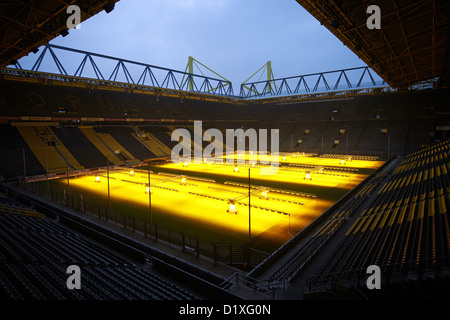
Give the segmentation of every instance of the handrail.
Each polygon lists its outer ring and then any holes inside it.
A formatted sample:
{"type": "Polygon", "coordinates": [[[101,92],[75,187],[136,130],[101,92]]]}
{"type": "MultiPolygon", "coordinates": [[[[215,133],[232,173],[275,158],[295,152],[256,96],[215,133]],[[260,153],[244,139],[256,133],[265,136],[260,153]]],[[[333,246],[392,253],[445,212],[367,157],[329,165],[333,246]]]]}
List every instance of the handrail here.
{"type": "MultiPolygon", "coordinates": [[[[49,44],[48,43],[38,57],[29,71],[36,72],[42,71],[44,59],[49,56],[56,66],[58,71],[55,75],[66,77],[88,78],[95,81],[106,82],[122,82],[129,85],[139,85],[143,86],[148,85],[159,88],[224,96],[229,97],[233,97],[232,83],[224,78],[220,79],[181,71],[134,61],[86,51],[49,44]],[[62,61],[65,57],[65,53],[81,55],[81,62],[76,68],[73,74],[67,73],[67,68],[62,61]],[[86,69],[87,62],[91,64],[94,74],[87,76],[83,75],[86,69]],[[107,70],[108,68],[101,63],[106,61],[115,63],[112,72],[107,70]],[[120,70],[124,75],[126,80],[122,81],[118,78],[120,70]],[[103,76],[110,72],[109,77],[103,76]],[[186,76],[189,81],[183,81],[186,76]],[[138,71],[132,72],[132,68],[138,71]]],[[[17,70],[26,70],[18,62],[15,66],[17,70]]],[[[75,60],[71,58],[71,63],[75,60]]]]}
{"type": "Polygon", "coordinates": [[[317,92],[326,92],[339,90],[342,91],[341,82],[344,82],[344,90],[348,90],[366,88],[385,88],[389,87],[383,79],[376,81],[368,66],[363,66],[338,70],[307,74],[253,82],[245,82],[241,84],[240,98],[251,98],[269,96],[278,96],[285,95],[300,94],[302,90],[306,93],[317,92]],[[357,72],[357,82],[350,80],[349,75],[352,72],[357,72]],[[362,85],[365,75],[369,77],[369,84],[365,86],[362,85]],[[331,79],[332,75],[337,76],[337,80],[331,85],[331,79]],[[322,81],[325,87],[322,90],[319,86],[322,81]],[[312,78],[312,83],[307,81],[308,78],[312,78]]]}

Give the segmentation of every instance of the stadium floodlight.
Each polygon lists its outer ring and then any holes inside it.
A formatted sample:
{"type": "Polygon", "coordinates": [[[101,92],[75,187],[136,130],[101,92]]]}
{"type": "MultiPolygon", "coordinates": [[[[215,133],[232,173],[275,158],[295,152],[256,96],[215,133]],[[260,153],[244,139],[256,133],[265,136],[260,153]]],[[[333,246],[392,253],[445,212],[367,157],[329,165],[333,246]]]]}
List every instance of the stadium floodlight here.
{"type": "Polygon", "coordinates": [[[345,159],[341,159],[340,163],[341,165],[345,165],[345,159]]]}
{"type": "Polygon", "coordinates": [[[109,2],[107,3],[103,6],[103,10],[104,9],[106,13],[109,13],[113,11],[115,6],[114,3],[109,2]]]}
{"type": "Polygon", "coordinates": [[[286,156],[282,156],[284,157],[281,159],[285,161],[286,160],[286,156]]]}
{"type": "Polygon", "coordinates": [[[96,176],[95,181],[96,183],[100,183],[100,179],[101,181],[100,176],[96,176]]]}
{"type": "Polygon", "coordinates": [[[239,170],[238,166],[235,166],[234,171],[235,172],[239,172],[239,170]]]}
{"type": "Polygon", "coordinates": [[[60,32],[60,33],[62,37],[66,37],[69,33],[69,31],[65,29],[62,29],[60,32]]]}

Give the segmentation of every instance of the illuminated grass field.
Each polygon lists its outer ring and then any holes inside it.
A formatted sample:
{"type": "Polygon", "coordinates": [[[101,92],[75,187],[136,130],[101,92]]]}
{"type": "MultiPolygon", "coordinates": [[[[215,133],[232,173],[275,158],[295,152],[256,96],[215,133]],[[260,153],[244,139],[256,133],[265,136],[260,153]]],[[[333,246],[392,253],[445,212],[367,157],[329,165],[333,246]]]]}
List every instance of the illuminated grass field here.
{"type": "MultiPolygon", "coordinates": [[[[266,252],[272,252],[321,214],[336,201],[366,178],[369,174],[382,165],[383,161],[367,161],[353,160],[342,166],[339,159],[329,159],[307,156],[288,157],[284,160],[280,155],[280,165],[274,174],[263,174],[259,165],[239,164],[237,173],[234,164],[187,163],[187,165],[170,163],[150,166],[152,222],[156,225],[197,237],[203,242],[244,243],[249,242],[249,167],[250,169],[250,188],[251,246],[266,252]],[[305,179],[307,171],[312,179],[305,179]]],[[[109,173],[109,186],[111,209],[131,215],[142,220],[150,220],[149,196],[146,192],[148,181],[148,170],[147,166],[135,169],[132,175],[129,168],[116,168],[109,173]]],[[[107,171],[99,172],[100,182],[96,182],[96,175],[86,175],[70,179],[70,192],[76,199],[82,195],[83,199],[107,206],[108,184],[107,171]]],[[[52,189],[67,189],[67,179],[50,181],[52,189]]]]}

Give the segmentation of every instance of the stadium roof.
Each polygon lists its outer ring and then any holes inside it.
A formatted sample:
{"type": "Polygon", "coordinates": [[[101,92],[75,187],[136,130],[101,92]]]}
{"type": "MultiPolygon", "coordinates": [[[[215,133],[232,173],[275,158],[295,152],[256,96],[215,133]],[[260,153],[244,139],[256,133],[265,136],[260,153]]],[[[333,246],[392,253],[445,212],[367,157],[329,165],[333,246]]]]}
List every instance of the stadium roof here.
{"type": "Polygon", "coordinates": [[[67,20],[70,15],[66,11],[69,5],[79,5],[81,12],[81,22],[91,17],[104,9],[108,11],[113,9],[115,3],[120,0],[7,0],[0,3],[0,67],[3,68],[11,64],[26,55],[36,50],[40,47],[61,34],[61,32],[67,31],[67,20]]]}
{"type": "Polygon", "coordinates": [[[448,18],[450,14],[450,1],[446,0],[380,0],[376,1],[346,0],[319,1],[315,0],[296,0],[301,5],[386,81],[391,87],[399,89],[405,88],[423,81],[437,79],[441,86],[448,86],[448,76],[450,69],[450,62],[448,50],[449,44],[449,27],[448,18]],[[376,4],[381,10],[381,29],[369,29],[366,23],[372,12],[366,13],[368,6],[376,4]]]}

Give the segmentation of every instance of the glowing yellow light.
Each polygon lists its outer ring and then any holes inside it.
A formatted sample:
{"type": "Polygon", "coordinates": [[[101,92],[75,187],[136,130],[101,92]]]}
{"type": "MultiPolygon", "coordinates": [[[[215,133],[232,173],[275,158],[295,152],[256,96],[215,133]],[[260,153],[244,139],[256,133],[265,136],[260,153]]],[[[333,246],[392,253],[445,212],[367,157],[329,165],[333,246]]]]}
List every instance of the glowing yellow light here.
{"type": "Polygon", "coordinates": [[[152,193],[152,190],[148,185],[145,189],[145,193],[148,193],[146,194],[151,193],[152,193]]]}
{"type": "Polygon", "coordinates": [[[305,177],[304,179],[308,180],[312,180],[310,176],[310,173],[308,172],[306,172],[305,177]]]}
{"type": "Polygon", "coordinates": [[[267,195],[267,191],[265,190],[263,191],[262,192],[261,198],[262,197],[263,198],[267,198],[268,196],[267,195]]]}
{"type": "Polygon", "coordinates": [[[100,181],[100,176],[96,176],[95,181],[97,183],[101,182],[100,181]]]}
{"type": "Polygon", "coordinates": [[[340,164],[345,165],[345,159],[341,159],[340,164]]]}
{"type": "MultiPolygon", "coordinates": [[[[150,200],[155,217],[162,215],[172,216],[180,221],[180,228],[189,228],[190,224],[184,224],[183,221],[194,221],[216,236],[215,230],[246,240],[248,236],[248,210],[238,208],[236,202],[227,202],[226,209],[223,205],[222,199],[232,199],[238,195],[248,193],[248,187],[229,185],[221,185],[208,181],[195,181],[195,186],[188,185],[180,187],[181,175],[175,179],[169,179],[165,176],[154,175],[152,184],[162,183],[165,188],[157,189],[158,196],[150,200]],[[220,200],[215,198],[220,187],[220,200]],[[208,197],[200,196],[199,193],[208,197]],[[195,194],[191,192],[195,189],[195,194]]],[[[291,215],[290,223],[296,230],[310,223],[310,214],[318,215],[333,203],[323,199],[318,203],[315,198],[305,197],[301,198],[297,195],[285,193],[272,193],[268,187],[258,191],[258,196],[252,197],[252,237],[267,231],[275,239],[282,237],[281,233],[271,233],[272,227],[277,226],[287,226],[286,216],[278,212],[284,212],[291,215]],[[270,202],[261,195],[264,189],[271,193],[270,202]]],[[[151,190],[148,186],[146,174],[137,174],[133,180],[128,179],[130,167],[120,172],[116,171],[109,174],[114,178],[110,180],[111,198],[116,201],[130,202],[130,212],[139,217],[146,217],[151,190]]],[[[253,172],[255,178],[261,179],[261,185],[264,185],[263,181],[270,181],[281,180],[299,184],[312,185],[322,185],[330,187],[351,188],[365,178],[354,173],[350,184],[347,176],[342,176],[315,175],[314,181],[299,179],[298,170],[294,175],[292,170],[284,170],[280,169],[277,174],[272,176],[261,175],[258,169],[253,172]]],[[[81,176],[71,182],[72,190],[82,190],[83,194],[89,192],[103,199],[106,193],[106,185],[88,183],[96,178],[92,176],[81,176]]],[[[217,164],[213,167],[190,163],[188,168],[183,169],[188,172],[212,172],[230,176],[234,175],[229,166],[217,164]]],[[[180,164],[164,164],[169,168],[180,168],[180,164]]],[[[339,159],[326,159],[335,165],[339,159]]]]}
{"type": "Polygon", "coordinates": [[[180,184],[182,185],[186,185],[186,179],[187,178],[183,177],[182,176],[180,184]]]}
{"type": "Polygon", "coordinates": [[[230,204],[228,205],[230,205],[228,210],[227,211],[228,213],[232,213],[236,214],[239,212],[236,209],[234,202],[230,202],[230,204]]]}
{"type": "MultiPolygon", "coordinates": [[[[294,164],[299,163],[303,165],[312,165],[333,166],[340,165],[340,158],[334,158],[318,156],[314,154],[303,152],[294,152],[296,153],[284,154],[286,160],[290,156],[289,162],[294,164]]],[[[344,165],[348,165],[350,163],[347,161],[351,161],[351,168],[366,168],[375,169],[382,165],[383,161],[376,160],[376,158],[373,160],[356,160],[350,155],[346,155],[344,158],[347,163],[344,165]]],[[[249,160],[258,160],[262,162],[265,161],[271,162],[271,158],[279,158],[279,162],[284,161],[283,155],[275,156],[270,156],[266,153],[253,153],[249,151],[248,153],[244,154],[241,153],[241,158],[245,158],[249,160]]],[[[222,158],[227,159],[237,158],[238,154],[234,155],[224,155],[222,158]]]]}
{"type": "Polygon", "coordinates": [[[234,171],[235,172],[239,172],[239,170],[238,166],[235,166],[234,171]]]}
{"type": "Polygon", "coordinates": [[[282,160],[283,158],[284,162],[286,160],[286,156],[283,156],[282,160]]]}
{"type": "MultiPolygon", "coordinates": [[[[238,208],[236,202],[227,204],[225,208],[216,197],[218,187],[221,191],[219,198],[224,199],[232,199],[238,195],[248,192],[248,187],[236,186],[231,185],[221,186],[208,181],[195,181],[195,186],[188,185],[180,187],[181,175],[175,179],[168,179],[165,175],[159,176],[155,175],[153,183],[162,183],[168,189],[162,188],[157,190],[158,196],[153,199],[153,195],[146,192],[142,194],[145,189],[151,192],[147,185],[147,174],[136,174],[132,181],[126,182],[131,167],[120,172],[116,171],[109,175],[115,178],[110,181],[111,194],[113,199],[136,203],[130,211],[145,218],[148,207],[149,196],[152,196],[151,204],[156,218],[160,214],[168,215],[183,219],[195,221],[209,230],[226,230],[225,234],[231,234],[245,239],[248,235],[248,210],[238,208]],[[147,188],[142,190],[142,184],[147,188]],[[195,187],[195,194],[191,192],[195,187]],[[200,198],[199,194],[205,195],[200,198]],[[167,203],[176,204],[171,206],[167,203]]],[[[333,203],[322,199],[319,203],[316,199],[285,193],[272,193],[269,188],[260,189],[257,196],[252,197],[252,237],[267,231],[276,225],[283,226],[287,225],[286,216],[279,212],[291,214],[290,226],[296,229],[309,223],[310,214],[318,215],[333,203]],[[270,197],[265,198],[264,189],[271,193],[270,197]]],[[[259,185],[264,186],[265,182],[282,181],[289,183],[308,186],[335,187],[345,189],[350,189],[363,180],[366,175],[354,172],[350,181],[348,175],[328,175],[326,169],[324,174],[316,174],[313,182],[310,178],[324,166],[337,166],[341,158],[325,158],[313,157],[309,156],[304,157],[300,156],[294,160],[291,156],[290,161],[310,164],[315,167],[306,181],[306,171],[301,172],[305,178],[299,180],[299,168],[279,167],[277,173],[273,175],[264,175],[258,170],[252,171],[252,177],[261,181],[259,185]]],[[[211,173],[231,177],[240,175],[231,171],[239,165],[234,164],[232,168],[228,165],[222,165],[218,163],[214,166],[209,166],[190,162],[188,167],[183,169],[187,174],[195,176],[197,172],[211,173]]],[[[102,198],[106,192],[106,185],[87,183],[84,177],[80,177],[71,182],[71,186],[87,189],[102,198]]],[[[371,167],[374,163],[354,159],[350,167],[371,167]]],[[[167,163],[164,167],[178,169],[184,164],[167,163]]],[[[277,233],[273,233],[273,238],[282,237],[277,233]]],[[[95,175],[86,178],[91,180],[95,179],[95,175]]],[[[188,227],[181,222],[183,228],[188,227]]],[[[251,165],[254,161],[246,162],[251,165]]]]}
{"type": "Polygon", "coordinates": [[[134,176],[134,170],[131,170],[129,173],[130,176],[134,176]]]}
{"type": "Polygon", "coordinates": [[[183,162],[183,167],[187,167],[188,166],[186,161],[183,162]]]}

